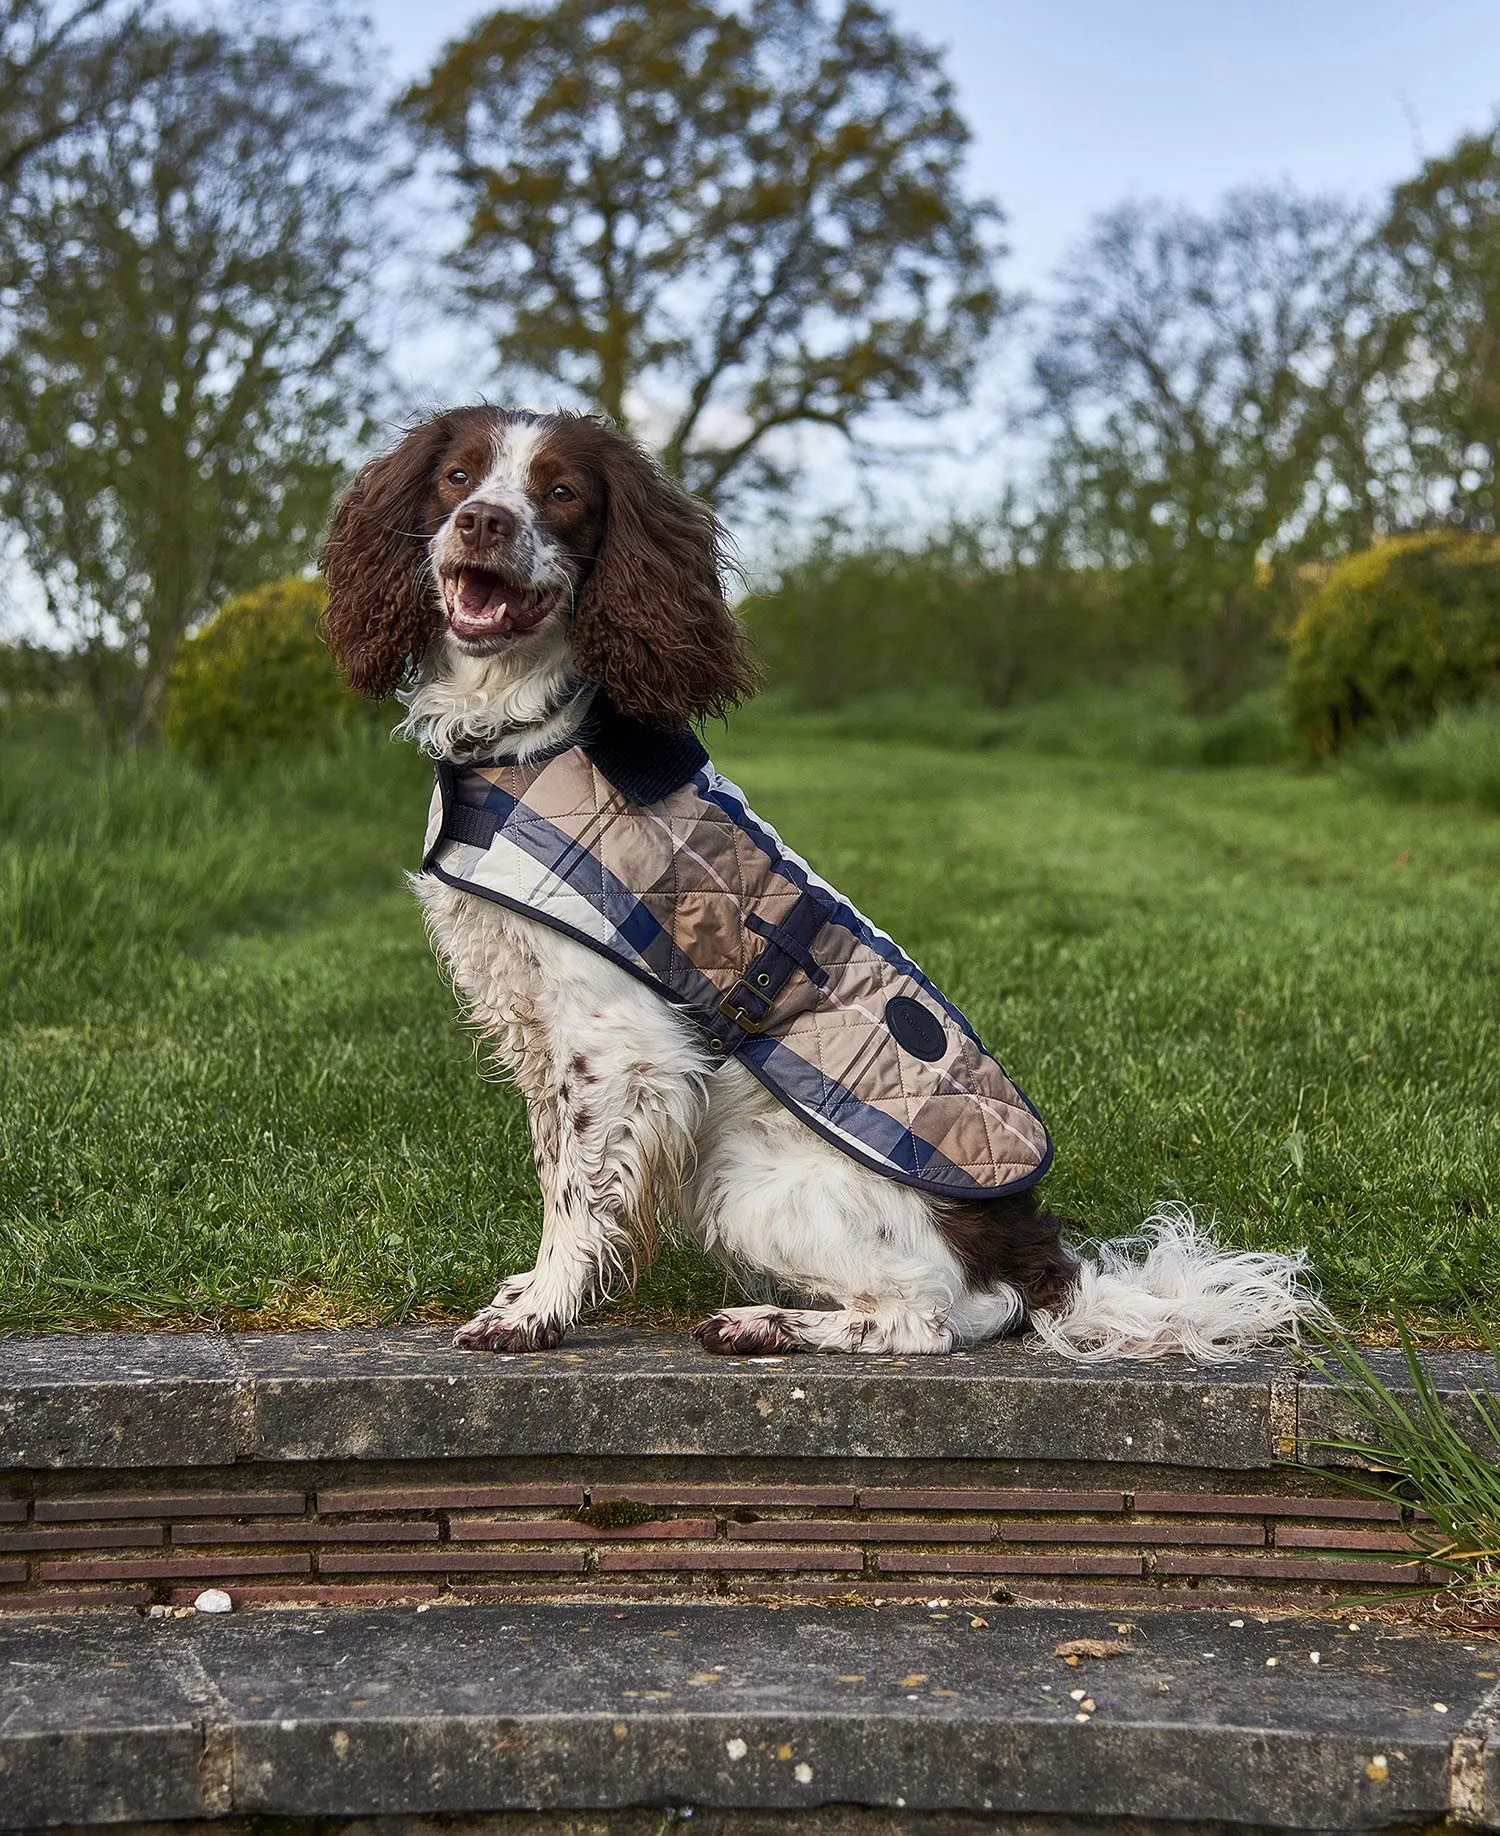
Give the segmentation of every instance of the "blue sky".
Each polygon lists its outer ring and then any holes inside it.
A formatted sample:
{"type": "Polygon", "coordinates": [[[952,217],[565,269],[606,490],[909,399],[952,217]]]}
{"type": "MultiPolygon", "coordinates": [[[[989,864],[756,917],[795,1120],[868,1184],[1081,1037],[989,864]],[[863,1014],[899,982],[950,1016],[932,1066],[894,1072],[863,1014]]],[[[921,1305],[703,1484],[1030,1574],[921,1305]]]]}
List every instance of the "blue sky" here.
{"type": "Polygon", "coordinates": [[[1500,96],[1500,7],[1491,0],[1097,0],[1027,0],[898,0],[895,10],[914,29],[953,48],[950,66],[976,134],[974,174],[1011,211],[1014,279],[1038,286],[1094,213],[1127,196],[1162,196],[1206,203],[1236,184],[1289,179],[1302,188],[1373,196],[1464,131],[1488,125],[1500,96]]]}

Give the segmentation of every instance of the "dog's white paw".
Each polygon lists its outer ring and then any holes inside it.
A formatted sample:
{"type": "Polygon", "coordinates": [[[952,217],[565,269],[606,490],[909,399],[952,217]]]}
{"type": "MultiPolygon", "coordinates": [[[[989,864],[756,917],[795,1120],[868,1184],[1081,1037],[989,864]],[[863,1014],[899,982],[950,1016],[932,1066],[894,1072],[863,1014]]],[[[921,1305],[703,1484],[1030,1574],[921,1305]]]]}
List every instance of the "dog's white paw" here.
{"type": "Polygon", "coordinates": [[[795,1349],[796,1341],[780,1311],[770,1307],[724,1309],[694,1327],[694,1336],[705,1350],[718,1355],[761,1355],[795,1349]]]}
{"type": "Polygon", "coordinates": [[[525,1307],[525,1296],[532,1276],[528,1272],[506,1280],[492,1303],[455,1332],[452,1343],[458,1348],[504,1353],[523,1353],[554,1349],[561,1341],[564,1332],[560,1323],[535,1315],[525,1307]]]}

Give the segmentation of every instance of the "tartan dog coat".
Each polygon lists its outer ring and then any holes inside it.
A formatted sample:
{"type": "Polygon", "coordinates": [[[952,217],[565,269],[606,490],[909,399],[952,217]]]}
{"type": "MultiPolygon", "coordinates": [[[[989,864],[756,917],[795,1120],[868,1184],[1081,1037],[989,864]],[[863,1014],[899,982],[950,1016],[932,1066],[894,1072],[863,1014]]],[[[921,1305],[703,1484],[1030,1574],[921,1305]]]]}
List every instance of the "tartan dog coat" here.
{"type": "Polygon", "coordinates": [[[747,805],[738,788],[718,774],[691,730],[658,726],[619,714],[600,692],[575,742],[531,761],[439,762],[422,868],[447,883],[550,926],[604,955],[689,1013],[714,1056],[736,1058],[803,1122],[863,1165],[938,1197],[973,1200],[1019,1192],[1045,1173],[1053,1150],[1039,1116],[967,1022],[895,943],[813,873],[747,805]]]}

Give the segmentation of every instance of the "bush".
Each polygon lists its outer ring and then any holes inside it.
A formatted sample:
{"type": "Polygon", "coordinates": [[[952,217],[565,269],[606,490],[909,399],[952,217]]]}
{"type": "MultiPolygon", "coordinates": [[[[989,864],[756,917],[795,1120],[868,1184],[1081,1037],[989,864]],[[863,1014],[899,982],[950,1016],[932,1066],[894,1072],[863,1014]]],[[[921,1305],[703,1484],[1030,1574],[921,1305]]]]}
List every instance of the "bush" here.
{"type": "Polygon", "coordinates": [[[326,595],[321,583],[290,576],[231,598],[206,626],[181,646],[169,676],[162,719],[169,743],[210,767],[249,758],[272,746],[302,747],[328,741],[363,713],[343,682],[318,632],[326,595]]]}
{"type": "Polygon", "coordinates": [[[0,643],[0,705],[13,706],[31,702],[55,702],[63,699],[76,687],[78,672],[75,656],[24,639],[0,643]]]}
{"type": "Polygon", "coordinates": [[[805,708],[828,710],[893,691],[947,690],[967,702],[994,709],[1082,678],[1115,672],[1131,659],[1128,627],[1115,582],[1100,574],[1017,556],[1013,531],[955,526],[915,548],[877,541],[854,544],[830,528],[809,552],[783,565],[772,588],[749,599],[744,608],[771,689],[785,689],[805,708]]]}
{"type": "Polygon", "coordinates": [[[1297,620],[1290,639],[1286,693],[1293,720],[1314,754],[1329,755],[1359,729],[1395,735],[1430,722],[1441,708],[1472,701],[1500,683],[1500,539],[1477,534],[1446,532],[1393,539],[1340,562],[1297,620]]]}

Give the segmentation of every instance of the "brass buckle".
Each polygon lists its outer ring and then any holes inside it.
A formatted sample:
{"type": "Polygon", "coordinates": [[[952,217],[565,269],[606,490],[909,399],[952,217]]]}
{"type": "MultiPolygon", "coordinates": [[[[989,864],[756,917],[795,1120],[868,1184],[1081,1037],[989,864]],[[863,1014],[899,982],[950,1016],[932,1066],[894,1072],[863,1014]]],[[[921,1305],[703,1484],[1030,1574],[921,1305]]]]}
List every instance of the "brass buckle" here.
{"type": "Polygon", "coordinates": [[[746,1033],[757,1035],[763,1031],[770,1018],[773,1002],[764,995],[751,988],[741,979],[736,982],[724,996],[719,1004],[719,1013],[746,1033]],[[760,1010],[758,1014],[743,1004],[746,999],[756,1004],[760,1010]]]}

